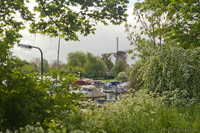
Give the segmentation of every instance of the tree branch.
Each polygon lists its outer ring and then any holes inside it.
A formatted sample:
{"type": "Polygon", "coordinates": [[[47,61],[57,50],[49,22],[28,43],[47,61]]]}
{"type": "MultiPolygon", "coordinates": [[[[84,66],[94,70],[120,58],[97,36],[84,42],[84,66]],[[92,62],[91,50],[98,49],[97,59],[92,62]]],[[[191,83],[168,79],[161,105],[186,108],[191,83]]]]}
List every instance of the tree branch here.
{"type": "MultiPolygon", "coordinates": [[[[47,12],[44,7],[44,5],[42,1],[43,0],[39,0],[43,10],[44,10],[45,13],[55,25],[59,28],[61,27],[53,20],[53,19],[47,12]]],[[[47,0],[45,0],[45,1],[46,1],[47,0]]]]}

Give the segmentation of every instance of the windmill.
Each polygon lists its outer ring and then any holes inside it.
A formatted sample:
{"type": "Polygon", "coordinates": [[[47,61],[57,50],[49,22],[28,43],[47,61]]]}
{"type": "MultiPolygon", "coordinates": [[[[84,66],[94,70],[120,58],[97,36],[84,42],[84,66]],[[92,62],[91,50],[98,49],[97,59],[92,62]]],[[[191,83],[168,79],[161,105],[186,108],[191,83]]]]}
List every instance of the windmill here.
{"type": "Polygon", "coordinates": [[[119,42],[118,44],[119,40],[117,36],[117,45],[116,54],[115,52],[107,53],[102,54],[102,57],[106,57],[108,59],[112,58],[111,57],[112,54],[116,59],[116,61],[119,57],[120,58],[124,61],[127,66],[128,64],[126,60],[127,60],[127,55],[128,51],[120,51],[118,50],[119,42]]]}

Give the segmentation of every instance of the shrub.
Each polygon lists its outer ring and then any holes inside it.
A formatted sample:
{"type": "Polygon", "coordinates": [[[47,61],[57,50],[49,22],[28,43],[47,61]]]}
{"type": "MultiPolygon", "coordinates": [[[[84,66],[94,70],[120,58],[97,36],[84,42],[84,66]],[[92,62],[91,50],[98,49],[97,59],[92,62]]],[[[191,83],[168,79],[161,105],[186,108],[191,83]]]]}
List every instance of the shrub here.
{"type": "Polygon", "coordinates": [[[199,85],[200,85],[200,53],[200,48],[198,48],[186,50],[182,48],[177,47],[174,47],[170,48],[165,48],[161,49],[154,53],[155,54],[149,57],[149,58],[139,71],[142,71],[142,77],[144,85],[143,87],[152,91],[156,93],[164,94],[163,92],[169,91],[169,93],[176,90],[176,89],[181,90],[178,92],[186,92],[186,96],[182,97],[176,97],[178,98],[182,98],[184,101],[187,96],[190,99],[196,99],[196,103],[198,101],[199,97],[200,89],[199,85]]]}
{"type": "Polygon", "coordinates": [[[68,112],[63,115],[68,115],[72,111],[77,109],[76,105],[79,100],[80,94],[70,93],[70,84],[76,80],[76,77],[72,75],[68,75],[63,77],[60,76],[59,81],[57,81],[60,86],[53,89],[53,90],[49,88],[54,85],[56,80],[56,76],[54,75],[58,72],[54,72],[45,76],[50,76],[55,79],[53,80],[49,78],[45,78],[41,80],[39,79],[39,75],[34,74],[27,74],[13,68],[6,76],[4,80],[4,84],[0,84],[0,130],[4,132],[7,128],[12,130],[17,129],[20,127],[23,127],[29,124],[34,126],[38,121],[44,129],[48,128],[52,126],[52,123],[58,124],[62,117],[63,112],[68,112]]]}
{"type": "Polygon", "coordinates": [[[117,77],[116,79],[120,81],[124,82],[128,81],[128,77],[126,73],[124,72],[120,72],[117,77]]]}

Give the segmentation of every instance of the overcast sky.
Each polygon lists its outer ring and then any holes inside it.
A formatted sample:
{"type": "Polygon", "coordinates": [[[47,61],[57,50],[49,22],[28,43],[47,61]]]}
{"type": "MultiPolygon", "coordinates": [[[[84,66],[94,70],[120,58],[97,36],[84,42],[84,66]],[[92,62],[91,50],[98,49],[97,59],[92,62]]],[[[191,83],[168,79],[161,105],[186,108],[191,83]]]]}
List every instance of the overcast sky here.
{"type": "MultiPolygon", "coordinates": [[[[60,46],[60,60],[65,63],[67,63],[67,62],[66,58],[68,53],[73,52],[79,51],[86,52],[84,53],[89,52],[96,56],[101,56],[101,54],[105,53],[116,52],[116,39],[118,36],[119,40],[119,50],[126,50],[133,49],[133,46],[130,46],[130,43],[127,38],[127,33],[125,33],[124,23],[123,25],[117,26],[113,25],[105,26],[102,24],[98,24],[96,28],[98,28],[97,29],[94,35],[92,34],[85,37],[83,36],[79,36],[80,42],[76,42],[70,41],[66,42],[65,40],[61,39],[60,46]]],[[[57,38],[49,38],[49,37],[37,34],[36,35],[32,34],[31,34],[26,30],[21,31],[23,37],[20,41],[20,43],[36,46],[41,48],[42,52],[43,50],[44,59],[47,59],[50,64],[52,61],[57,59],[58,40],[58,36],[57,38]]],[[[40,54],[39,50],[35,49],[25,49],[15,46],[12,51],[13,51],[13,55],[18,56],[20,59],[30,61],[35,58],[40,58],[40,54]]],[[[129,16],[128,19],[129,23],[134,23],[132,15],[133,5],[133,3],[137,0],[130,0],[130,2],[128,12],[129,16]]],[[[128,63],[133,63],[133,60],[130,60],[131,56],[129,54],[128,59],[128,63]]],[[[112,60],[114,61],[114,57],[112,57],[113,59],[112,60]]]]}

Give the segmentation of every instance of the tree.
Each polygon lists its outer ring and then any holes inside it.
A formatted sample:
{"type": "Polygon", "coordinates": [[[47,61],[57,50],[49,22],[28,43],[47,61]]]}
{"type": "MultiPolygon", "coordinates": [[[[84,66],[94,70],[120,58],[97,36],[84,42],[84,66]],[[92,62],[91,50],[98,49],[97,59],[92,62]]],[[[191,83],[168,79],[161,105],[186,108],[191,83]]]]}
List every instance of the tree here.
{"type": "Polygon", "coordinates": [[[200,46],[200,33],[199,35],[200,27],[200,11],[199,13],[200,7],[200,1],[198,0],[186,0],[178,1],[172,0],[174,1],[170,1],[169,5],[167,7],[167,18],[168,22],[165,27],[166,27],[165,30],[167,32],[164,32],[165,41],[173,43],[173,45],[176,45],[185,48],[185,49],[190,48],[194,48],[198,46],[200,46]]]}
{"type": "Polygon", "coordinates": [[[62,75],[68,75],[70,73],[67,69],[63,68],[61,68],[59,72],[61,76],[62,75]]]}
{"type": "Polygon", "coordinates": [[[80,52],[79,51],[75,52],[72,52],[68,54],[67,59],[67,65],[71,67],[77,67],[75,66],[83,67],[83,66],[85,63],[87,59],[86,58],[86,54],[84,52],[80,52]]]}
{"type": "Polygon", "coordinates": [[[125,71],[127,67],[124,61],[120,58],[118,58],[115,63],[115,65],[112,70],[112,71],[117,78],[117,75],[121,72],[125,71]]]}
{"type": "MultiPolygon", "coordinates": [[[[32,64],[34,65],[35,70],[37,73],[41,73],[41,60],[38,58],[36,58],[32,60],[32,64]]],[[[43,72],[45,73],[49,72],[49,65],[47,60],[45,59],[43,59],[43,72]]]]}
{"type": "MultiPolygon", "coordinates": [[[[43,72],[45,73],[49,72],[49,65],[47,60],[45,59],[43,59],[43,72]]],[[[39,66],[40,69],[39,69],[41,73],[41,62],[39,66]]]]}
{"type": "Polygon", "coordinates": [[[87,53],[87,60],[85,64],[84,65],[83,69],[85,73],[88,77],[97,78],[101,78],[106,76],[107,68],[105,62],[103,61],[98,57],[93,56],[91,53],[87,53]]]}
{"type": "Polygon", "coordinates": [[[77,75],[79,71],[81,74],[82,75],[84,75],[84,72],[83,67],[86,62],[87,58],[87,56],[84,52],[80,52],[78,51],[76,52],[72,52],[68,54],[67,59],[67,63],[68,61],[67,66],[69,68],[66,68],[71,70],[68,70],[74,72],[72,73],[77,73],[77,75]]]}
{"type": "Polygon", "coordinates": [[[167,10],[166,7],[168,3],[168,1],[164,2],[165,1],[154,0],[150,1],[146,0],[142,2],[138,2],[134,4],[134,9],[133,11],[134,19],[137,20],[137,24],[133,25],[126,25],[127,31],[129,33],[129,37],[128,37],[131,43],[131,45],[134,45],[135,47],[135,56],[137,56],[143,59],[144,59],[152,54],[154,50],[155,49],[164,45],[166,45],[163,43],[164,37],[163,39],[164,33],[163,28],[165,23],[165,19],[163,17],[163,13],[167,10]],[[132,27],[134,31],[131,31],[131,27],[132,27]],[[163,20],[163,18],[164,19],[164,23],[163,20]]]}
{"type": "MultiPolygon", "coordinates": [[[[14,108],[18,105],[13,102],[17,102],[16,97],[15,99],[16,94],[21,95],[17,92],[23,92],[18,90],[22,89],[24,93],[25,92],[27,91],[23,90],[25,86],[22,86],[23,83],[27,83],[28,78],[25,78],[24,74],[17,72],[20,65],[18,60],[14,57],[12,57],[12,55],[10,51],[10,48],[15,44],[13,43],[19,42],[19,38],[22,37],[19,32],[20,30],[24,29],[24,26],[23,21],[19,20],[16,21],[14,18],[14,14],[19,13],[19,14],[23,19],[24,20],[28,22],[32,17],[32,15],[28,9],[20,0],[15,0],[17,1],[1,1],[0,7],[1,9],[1,13],[0,20],[1,18],[0,29],[1,38],[0,41],[0,93],[0,129],[3,131],[7,128],[13,125],[11,124],[6,124],[6,120],[8,123],[9,121],[15,124],[19,124],[18,123],[11,120],[9,119],[11,118],[15,118],[11,116],[13,115],[12,114],[8,115],[9,113],[9,107],[11,112],[12,107],[14,108]],[[9,103],[16,106],[10,106],[6,103],[9,103]],[[9,97],[13,97],[12,99],[9,97]]],[[[19,119],[18,114],[14,115],[19,119]]],[[[23,122],[22,118],[20,123],[23,122]]],[[[25,88],[28,90],[29,88],[30,87],[25,88]]],[[[13,114],[15,114],[14,111],[13,114]]]]}
{"type": "Polygon", "coordinates": [[[39,58],[35,58],[33,59],[32,59],[31,63],[32,63],[35,69],[35,72],[39,73],[40,71],[40,67],[39,69],[40,63],[41,62],[39,58]]]}
{"type": "Polygon", "coordinates": [[[111,62],[111,58],[110,55],[102,54],[102,55],[101,59],[106,63],[108,70],[109,73],[112,69],[114,65],[112,61],[111,62]]]}
{"type": "Polygon", "coordinates": [[[28,62],[24,60],[22,61],[23,65],[24,66],[20,67],[22,71],[22,72],[31,73],[35,72],[35,69],[33,64],[28,62]]]}
{"type": "Polygon", "coordinates": [[[101,22],[108,25],[108,21],[114,24],[119,24],[125,21],[127,16],[125,13],[127,6],[128,0],[101,1],[100,0],[92,1],[82,1],[67,0],[69,1],[61,0],[34,0],[38,4],[34,8],[34,13],[31,12],[27,6],[28,0],[20,0],[10,1],[4,0],[6,1],[1,1],[1,13],[2,11],[1,17],[2,23],[0,24],[1,44],[2,55],[1,59],[5,58],[8,54],[8,49],[13,46],[14,42],[19,42],[19,38],[22,37],[19,31],[25,29],[25,22],[27,27],[31,27],[30,30],[33,34],[34,33],[38,32],[42,34],[46,34],[50,36],[60,36],[68,40],[78,40],[77,32],[87,36],[90,32],[94,33],[95,28],[93,27],[98,23],[96,22],[101,22]],[[36,12],[40,14],[40,18],[37,22],[36,12]],[[18,12],[19,18],[15,17],[18,12]],[[78,10],[73,10],[75,6],[78,10]]]}
{"type": "Polygon", "coordinates": [[[174,1],[154,0],[148,1],[150,0],[145,0],[142,2],[138,2],[134,4],[134,9],[133,13],[138,23],[134,26],[130,25],[126,25],[129,36],[129,41],[136,46],[135,49],[139,55],[139,57],[143,59],[153,54],[155,49],[159,49],[160,47],[164,47],[179,46],[185,48],[193,48],[200,45],[199,35],[200,25],[198,20],[200,19],[199,11],[200,3],[198,0],[188,1],[182,0],[184,1],[174,1]],[[134,32],[130,32],[130,27],[134,27],[134,32]]]}
{"type": "Polygon", "coordinates": [[[133,14],[137,20],[137,24],[132,26],[127,24],[127,30],[129,34],[129,38],[131,42],[135,47],[135,55],[141,59],[137,67],[137,63],[131,75],[132,83],[133,88],[137,89],[142,87],[144,82],[140,81],[145,78],[141,73],[142,66],[151,58],[157,58],[154,53],[160,51],[158,50],[168,49],[176,46],[185,48],[186,49],[194,48],[199,46],[199,34],[198,32],[200,28],[199,23],[200,16],[198,11],[200,6],[199,7],[200,2],[197,0],[188,1],[184,0],[180,1],[170,0],[167,1],[163,0],[143,0],[145,1],[134,3],[134,9],[133,14]],[[134,27],[134,32],[132,32],[130,27],[134,27]]]}
{"type": "Polygon", "coordinates": [[[81,1],[69,0],[68,1],[62,0],[52,0],[54,1],[49,0],[43,1],[45,0],[37,0],[38,5],[35,7],[35,11],[39,12],[40,16],[40,20],[37,22],[38,21],[33,21],[31,25],[31,32],[35,33],[38,32],[42,34],[47,34],[51,36],[60,36],[64,38],[68,41],[68,40],[72,40],[77,41],[78,39],[77,32],[84,35],[88,35],[90,33],[94,33],[95,28],[94,27],[97,23],[95,22],[101,22],[105,24],[108,24],[107,20],[114,24],[119,24],[126,20],[126,9],[127,5],[126,4],[130,1],[126,0],[122,0],[104,1],[99,0],[91,1],[87,1],[79,0],[81,1]],[[73,6],[74,7],[78,8],[75,10],[73,10],[73,6]]]}
{"type": "MultiPolygon", "coordinates": [[[[51,69],[56,68],[57,68],[57,60],[53,60],[50,65],[50,67],[51,69]]],[[[58,69],[60,69],[65,68],[66,63],[65,65],[62,61],[59,60],[59,64],[58,69]]]]}
{"type": "MultiPolygon", "coordinates": [[[[37,5],[34,8],[34,12],[30,11],[26,3],[30,2],[27,0],[19,0],[11,1],[5,0],[1,2],[1,15],[0,32],[1,36],[0,45],[0,71],[5,72],[11,70],[5,65],[8,61],[12,61],[12,55],[10,51],[10,47],[11,49],[15,43],[19,43],[19,39],[23,36],[19,32],[27,27],[31,27],[30,28],[31,33],[38,33],[45,34],[51,37],[60,36],[66,40],[78,40],[77,32],[86,36],[90,33],[94,33],[95,28],[94,27],[98,21],[108,25],[109,20],[113,24],[119,24],[125,21],[127,16],[125,13],[127,6],[128,0],[100,1],[102,0],[88,1],[83,1],[67,0],[69,1],[61,0],[36,0],[37,5]],[[38,20],[37,18],[36,12],[39,13],[40,17],[38,20]],[[18,16],[15,15],[18,14],[18,16]]],[[[6,72],[0,76],[6,77],[6,72]]]]}

